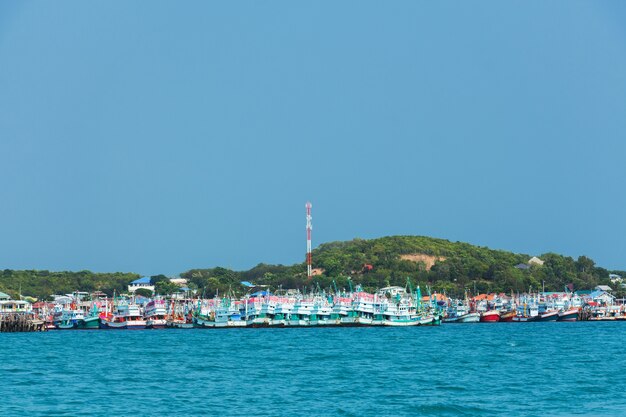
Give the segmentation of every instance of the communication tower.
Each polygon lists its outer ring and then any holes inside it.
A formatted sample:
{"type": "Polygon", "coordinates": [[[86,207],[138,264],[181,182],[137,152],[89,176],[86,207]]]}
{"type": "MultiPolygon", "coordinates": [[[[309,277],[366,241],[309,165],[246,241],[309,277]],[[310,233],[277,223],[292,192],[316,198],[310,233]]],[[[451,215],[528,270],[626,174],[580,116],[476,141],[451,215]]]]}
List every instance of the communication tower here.
{"type": "Polygon", "coordinates": [[[312,277],[312,254],[311,256],[312,246],[311,241],[312,221],[311,210],[312,206],[310,202],[307,202],[305,206],[306,208],[306,219],[307,241],[307,256],[306,260],[307,264],[307,275],[310,281],[312,277]]]}

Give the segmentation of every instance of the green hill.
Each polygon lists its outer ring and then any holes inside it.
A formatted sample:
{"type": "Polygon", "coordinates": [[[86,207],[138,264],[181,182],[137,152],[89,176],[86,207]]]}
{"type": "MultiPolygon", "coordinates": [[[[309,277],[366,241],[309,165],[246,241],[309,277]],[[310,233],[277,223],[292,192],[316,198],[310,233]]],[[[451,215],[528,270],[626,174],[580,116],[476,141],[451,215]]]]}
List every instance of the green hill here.
{"type": "MultiPolygon", "coordinates": [[[[610,284],[608,276],[611,271],[626,276],[624,272],[607,270],[595,265],[594,261],[585,256],[574,258],[551,253],[537,255],[545,264],[522,269],[515,266],[528,263],[531,256],[441,239],[418,236],[394,236],[368,240],[356,239],[351,241],[324,243],[313,251],[313,265],[317,272],[311,281],[307,280],[305,263],[287,266],[260,264],[247,271],[235,271],[219,267],[207,269],[192,269],[180,275],[188,279],[189,285],[208,297],[229,291],[241,294],[246,290],[239,282],[248,281],[276,288],[331,288],[334,280],[340,288],[349,288],[348,276],[354,284],[361,284],[367,291],[390,285],[405,285],[408,276],[414,284],[429,285],[435,290],[460,295],[466,290],[482,292],[501,292],[539,290],[544,284],[546,291],[561,291],[568,284],[573,284],[575,289],[589,289],[601,284],[610,284]]],[[[55,293],[67,293],[75,290],[90,291],[99,290],[109,294],[114,290],[124,292],[128,283],[140,276],[132,273],[97,274],[88,271],[72,272],[22,271],[5,270],[0,275],[0,290],[16,296],[21,286],[21,294],[44,298],[55,293]]]]}
{"type": "Polygon", "coordinates": [[[0,273],[0,291],[5,292],[15,298],[20,293],[25,296],[32,296],[39,299],[49,299],[51,294],[63,294],[75,291],[102,291],[111,295],[114,289],[119,293],[127,290],[128,282],[139,278],[139,274],[127,273],[94,273],[90,271],[69,272],[71,271],[55,272],[44,270],[14,270],[6,269],[0,273]]]}
{"type": "Polygon", "coordinates": [[[408,276],[415,283],[428,284],[438,291],[461,295],[466,290],[484,292],[501,292],[537,290],[545,286],[546,291],[562,291],[567,284],[573,284],[575,289],[588,289],[600,284],[608,284],[609,271],[595,265],[594,261],[583,255],[576,259],[552,253],[538,255],[544,262],[543,266],[532,265],[527,269],[517,269],[515,265],[526,264],[531,256],[441,239],[418,236],[395,236],[369,240],[355,239],[351,241],[324,243],[313,251],[313,265],[320,274],[313,277],[312,282],[307,281],[305,263],[289,266],[260,264],[248,271],[236,272],[221,268],[192,270],[181,274],[200,288],[204,288],[206,293],[213,293],[217,290],[239,289],[239,281],[246,280],[276,288],[331,287],[333,278],[341,288],[348,288],[348,277],[368,290],[390,285],[405,285],[408,276]]]}

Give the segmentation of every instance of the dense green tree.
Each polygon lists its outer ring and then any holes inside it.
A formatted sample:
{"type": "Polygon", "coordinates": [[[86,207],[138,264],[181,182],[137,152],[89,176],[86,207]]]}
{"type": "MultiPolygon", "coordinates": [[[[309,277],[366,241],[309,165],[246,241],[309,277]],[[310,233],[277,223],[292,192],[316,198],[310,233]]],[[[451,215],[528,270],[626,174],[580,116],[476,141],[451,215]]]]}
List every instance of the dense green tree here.
{"type": "Polygon", "coordinates": [[[151,297],[154,295],[153,291],[150,290],[146,288],[140,288],[134,291],[135,295],[137,295],[150,298],[151,297]]]}
{"type": "Polygon", "coordinates": [[[161,295],[168,296],[178,292],[180,288],[177,284],[173,283],[168,280],[161,280],[163,281],[158,281],[155,285],[155,292],[161,295]]]}

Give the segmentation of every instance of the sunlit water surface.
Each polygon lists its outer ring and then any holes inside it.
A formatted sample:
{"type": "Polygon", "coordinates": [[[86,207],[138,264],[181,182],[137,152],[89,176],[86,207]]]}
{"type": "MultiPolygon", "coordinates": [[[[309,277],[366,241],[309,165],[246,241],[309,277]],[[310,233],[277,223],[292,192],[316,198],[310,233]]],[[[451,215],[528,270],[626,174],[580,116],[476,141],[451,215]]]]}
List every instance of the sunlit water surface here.
{"type": "Polygon", "coordinates": [[[109,331],[54,331],[46,333],[0,334],[0,415],[8,415],[251,415],[282,416],[316,415],[368,416],[399,415],[480,416],[626,415],[626,323],[516,323],[443,325],[439,327],[393,328],[329,328],[109,331]]]}

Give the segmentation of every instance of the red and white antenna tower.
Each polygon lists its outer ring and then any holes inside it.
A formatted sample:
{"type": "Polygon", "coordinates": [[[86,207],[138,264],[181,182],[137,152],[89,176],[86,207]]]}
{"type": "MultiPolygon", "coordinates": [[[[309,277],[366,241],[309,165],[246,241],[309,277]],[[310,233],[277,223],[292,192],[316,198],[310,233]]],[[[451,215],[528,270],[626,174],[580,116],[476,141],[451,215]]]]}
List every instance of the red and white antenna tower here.
{"type": "Polygon", "coordinates": [[[307,259],[306,257],[307,265],[307,275],[310,280],[312,277],[312,246],[311,241],[312,221],[311,210],[312,206],[310,202],[307,202],[305,206],[306,208],[306,218],[307,224],[306,222],[307,238],[307,259]]]}

